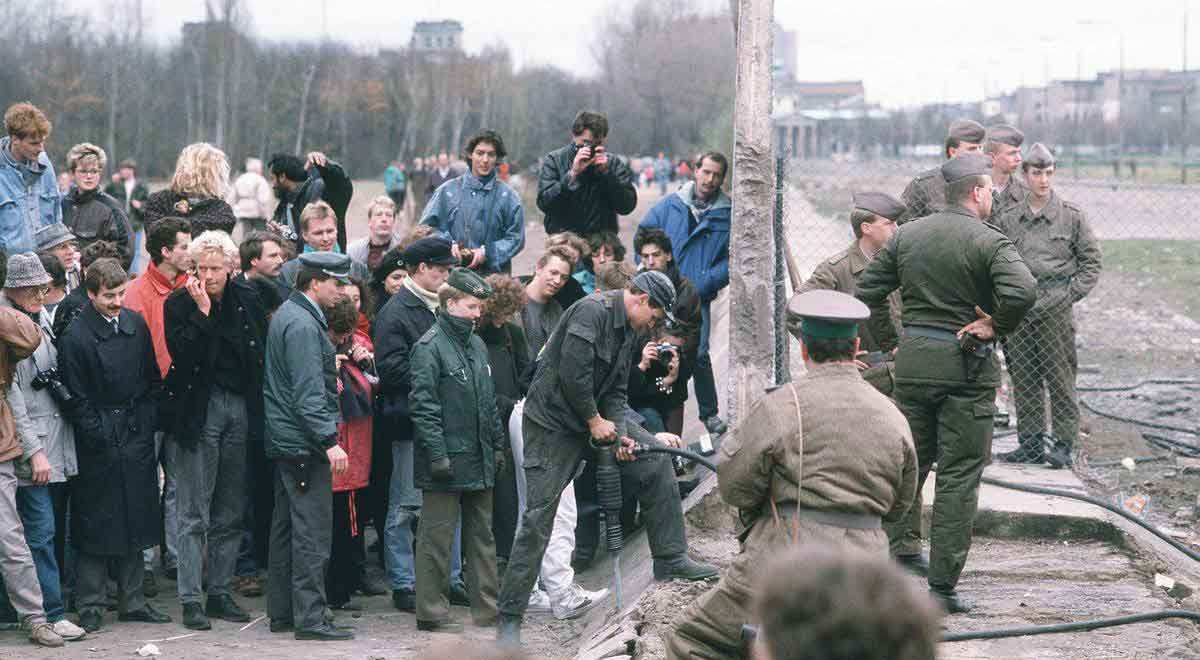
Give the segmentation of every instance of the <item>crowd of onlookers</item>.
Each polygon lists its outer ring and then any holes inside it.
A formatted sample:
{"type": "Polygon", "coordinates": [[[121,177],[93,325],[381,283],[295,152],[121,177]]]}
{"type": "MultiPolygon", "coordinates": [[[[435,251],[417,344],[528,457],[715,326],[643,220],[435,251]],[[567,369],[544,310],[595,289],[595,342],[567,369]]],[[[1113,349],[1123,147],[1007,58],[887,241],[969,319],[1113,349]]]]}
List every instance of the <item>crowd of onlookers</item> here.
{"type": "MultiPolygon", "coordinates": [[[[266,594],[271,630],[306,639],[347,639],[334,612],[357,609],[356,595],[390,595],[397,609],[416,612],[419,628],[454,631],[446,605],[468,605],[477,624],[495,622],[496,596],[526,504],[521,428],[523,402],[542,350],[570,305],[594,292],[629,288],[637,271],[660,271],[678,292],[674,323],[641,336],[631,354],[628,396],[634,425],[647,441],[679,445],[689,381],[694,381],[702,420],[711,433],[723,433],[707,346],[710,304],[728,280],[729,199],[720,190],[729,164],[719,152],[705,153],[691,177],[644,216],[629,262],[616,220],[636,206],[636,174],[626,159],[606,153],[607,122],[601,114],[579,113],[568,145],[542,159],[537,197],[549,233],[531,275],[513,277],[512,259],[526,247],[522,199],[508,185],[504,139],[490,130],[471,136],[461,154],[466,170],[453,168],[447,153],[385,172],[386,193],[366,206],[367,236],[347,242],[346,221],[354,185],[341,165],[319,152],[250,160],[234,179],[225,153],[206,142],[183,147],[167,187],[151,194],[129,158],[109,177],[106,151],[90,142],[71,147],[60,178],[44,150],[53,126],[38,107],[22,102],[7,109],[0,149],[1,342],[5,395],[0,408],[0,541],[4,583],[12,612],[37,644],[56,646],[102,628],[109,609],[122,621],[170,622],[149,600],[172,581],[186,628],[208,630],[212,620],[251,621],[239,599],[266,594]],[[398,210],[416,201],[413,226],[398,226],[398,210]]],[[[573,580],[599,553],[600,523],[594,464],[586,466],[562,499],[529,607],[562,619],[579,617],[606,598],[573,580]]],[[[648,527],[657,578],[704,579],[717,570],[688,558],[676,470],[670,459],[654,456],[622,464],[625,528],[648,527]]]]}

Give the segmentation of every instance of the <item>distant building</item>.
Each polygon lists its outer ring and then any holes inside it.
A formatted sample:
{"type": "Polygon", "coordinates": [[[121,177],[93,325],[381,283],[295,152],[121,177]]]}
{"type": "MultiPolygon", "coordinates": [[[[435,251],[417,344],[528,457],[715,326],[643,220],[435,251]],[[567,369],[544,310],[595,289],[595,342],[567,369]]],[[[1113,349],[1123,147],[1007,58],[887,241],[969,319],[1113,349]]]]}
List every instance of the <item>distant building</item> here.
{"type": "Polygon", "coordinates": [[[779,83],[795,80],[797,71],[797,39],[794,31],[784,29],[777,23],[773,23],[774,47],[772,68],[775,79],[779,83]]]}
{"type": "Polygon", "coordinates": [[[775,95],[772,116],[777,152],[792,158],[826,157],[835,154],[860,151],[876,147],[881,141],[875,124],[889,116],[887,112],[866,102],[865,88],[862,81],[806,82],[791,81],[778,84],[775,95]]]}
{"type": "Polygon", "coordinates": [[[442,21],[420,21],[415,24],[410,44],[411,50],[431,52],[461,51],[463,27],[461,22],[454,20],[446,20],[442,21]]]}

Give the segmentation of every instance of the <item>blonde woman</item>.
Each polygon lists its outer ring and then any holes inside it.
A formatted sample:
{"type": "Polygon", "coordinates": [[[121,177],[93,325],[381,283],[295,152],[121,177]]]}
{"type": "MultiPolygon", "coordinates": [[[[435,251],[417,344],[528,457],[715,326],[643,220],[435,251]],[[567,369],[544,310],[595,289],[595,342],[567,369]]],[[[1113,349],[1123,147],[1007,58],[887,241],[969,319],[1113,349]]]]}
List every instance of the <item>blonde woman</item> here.
{"type": "MultiPolygon", "coordinates": [[[[72,176],[73,184],[62,200],[63,223],[77,240],[77,247],[81,250],[97,240],[105,240],[113,243],[121,250],[123,267],[128,268],[133,258],[133,230],[120,202],[100,189],[107,162],[107,155],[103,149],[91,143],[81,143],[72,147],[67,154],[67,170],[72,176]]],[[[49,249],[48,241],[55,240],[62,232],[52,231],[53,225],[35,234],[39,250],[49,249]]]]}
{"type": "Polygon", "coordinates": [[[189,222],[193,236],[208,230],[219,230],[231,234],[236,224],[236,218],[231,207],[224,199],[229,185],[230,166],[226,155],[219,149],[209,143],[195,143],[184,148],[178,158],[175,171],[168,188],[150,195],[144,206],[146,223],[148,227],[165,217],[181,217],[189,222]]]}

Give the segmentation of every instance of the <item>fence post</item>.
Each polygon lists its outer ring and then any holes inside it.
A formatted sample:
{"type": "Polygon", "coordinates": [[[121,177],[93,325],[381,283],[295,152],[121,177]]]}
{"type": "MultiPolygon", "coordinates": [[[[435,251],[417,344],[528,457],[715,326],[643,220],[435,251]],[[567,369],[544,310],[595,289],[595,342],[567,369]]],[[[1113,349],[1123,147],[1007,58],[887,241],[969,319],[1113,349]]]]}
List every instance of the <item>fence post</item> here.
{"type": "Polygon", "coordinates": [[[775,176],[774,241],[775,248],[774,289],[775,318],[774,322],[775,344],[775,385],[781,385],[791,380],[790,371],[789,340],[786,328],[787,284],[787,275],[785,269],[786,236],[784,230],[784,211],[785,161],[783,155],[777,155],[775,176]]]}

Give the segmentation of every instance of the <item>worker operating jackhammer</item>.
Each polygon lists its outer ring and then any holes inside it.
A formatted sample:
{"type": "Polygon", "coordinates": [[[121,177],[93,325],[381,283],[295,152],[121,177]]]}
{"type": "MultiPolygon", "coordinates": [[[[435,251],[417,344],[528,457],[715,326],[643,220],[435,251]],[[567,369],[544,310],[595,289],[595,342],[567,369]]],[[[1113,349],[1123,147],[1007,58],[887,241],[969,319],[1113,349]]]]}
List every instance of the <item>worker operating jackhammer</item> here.
{"type": "MultiPolygon", "coordinates": [[[[534,377],[525,402],[523,427],[527,504],[500,589],[498,640],[507,644],[520,644],[520,625],[544,555],[560,495],[574,477],[583,459],[594,458],[593,451],[613,452],[617,444],[632,446],[627,427],[628,404],[626,394],[634,335],[648,333],[665,319],[671,322],[676,293],[668,277],[655,271],[638,274],[626,289],[607,291],[585,297],[566,311],[540,355],[534,377]]],[[[678,554],[661,558],[663,574],[683,572],[691,563],[684,546],[678,554]]]]}

